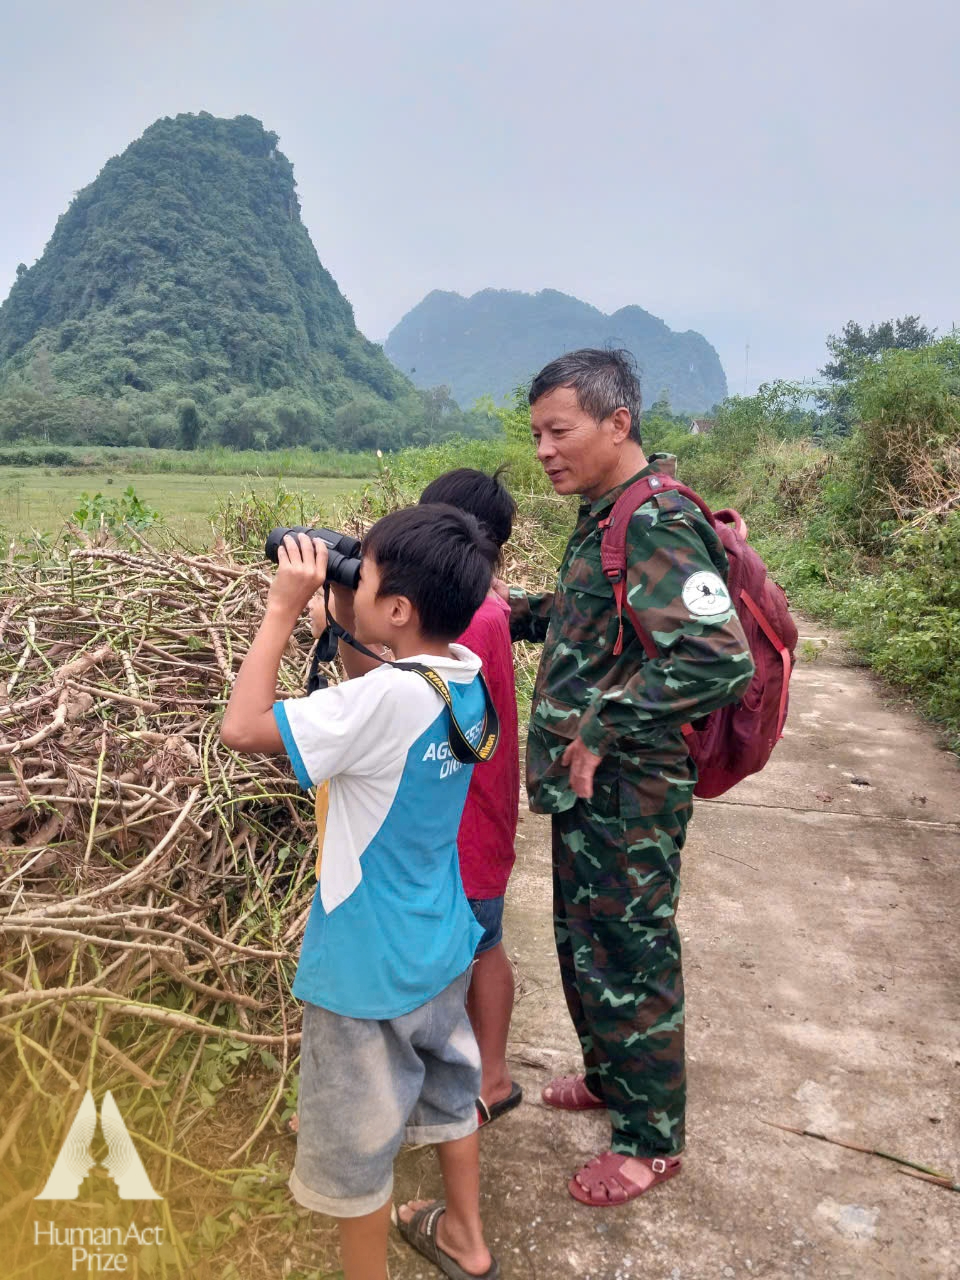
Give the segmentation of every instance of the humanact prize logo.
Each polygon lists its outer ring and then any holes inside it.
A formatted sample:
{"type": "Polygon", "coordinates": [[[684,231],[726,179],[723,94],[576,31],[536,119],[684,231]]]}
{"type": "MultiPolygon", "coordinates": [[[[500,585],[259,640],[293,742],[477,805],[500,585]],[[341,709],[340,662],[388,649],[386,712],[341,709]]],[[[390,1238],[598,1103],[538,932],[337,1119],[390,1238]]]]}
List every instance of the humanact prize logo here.
{"type": "MultiPolygon", "coordinates": [[[[59,1227],[53,1222],[40,1223],[34,1222],[34,1243],[71,1249],[71,1271],[127,1272],[127,1255],[121,1251],[124,1247],[162,1244],[163,1227],[138,1228],[135,1222],[126,1227],[59,1227]]],[[[38,1201],[68,1201],[77,1199],[82,1184],[97,1163],[90,1150],[97,1125],[97,1112],[92,1092],[88,1089],[68,1131],[44,1187],[34,1199],[38,1201]]],[[[111,1092],[106,1091],[101,1106],[100,1127],[109,1151],[102,1164],[115,1182],[120,1199],[130,1201],[163,1200],[153,1186],[111,1092]]]]}

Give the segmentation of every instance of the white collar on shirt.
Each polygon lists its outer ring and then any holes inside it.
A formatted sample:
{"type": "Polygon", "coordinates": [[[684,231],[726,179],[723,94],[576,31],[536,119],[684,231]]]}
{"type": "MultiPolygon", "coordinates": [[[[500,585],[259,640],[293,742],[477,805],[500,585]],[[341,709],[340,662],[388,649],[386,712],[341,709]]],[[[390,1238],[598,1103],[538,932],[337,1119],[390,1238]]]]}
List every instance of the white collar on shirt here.
{"type": "MultiPolygon", "coordinates": [[[[466,647],[457,643],[450,643],[450,656],[441,656],[430,654],[409,655],[400,662],[417,662],[434,669],[449,683],[469,683],[481,669],[481,659],[466,647]]],[[[388,663],[381,669],[389,669],[388,663]]]]}

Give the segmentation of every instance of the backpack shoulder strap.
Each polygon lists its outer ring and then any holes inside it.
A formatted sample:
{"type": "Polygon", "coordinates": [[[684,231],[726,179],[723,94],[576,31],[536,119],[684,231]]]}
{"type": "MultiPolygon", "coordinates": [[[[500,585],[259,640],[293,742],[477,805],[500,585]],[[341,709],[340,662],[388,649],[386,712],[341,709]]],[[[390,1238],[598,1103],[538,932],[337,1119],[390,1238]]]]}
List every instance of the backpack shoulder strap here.
{"type": "MultiPolygon", "coordinates": [[[[667,491],[678,492],[696,505],[713,528],[716,523],[712,511],[695,492],[670,476],[648,475],[634,482],[617,499],[609,516],[598,523],[601,533],[601,563],[604,574],[612,583],[618,618],[618,633],[613,652],[616,656],[622,651],[623,637],[623,612],[626,607],[626,539],[629,522],[635,511],[660,493],[667,491]]],[[[639,625],[637,617],[631,613],[635,629],[649,658],[658,657],[658,651],[652,637],[639,625]]]]}

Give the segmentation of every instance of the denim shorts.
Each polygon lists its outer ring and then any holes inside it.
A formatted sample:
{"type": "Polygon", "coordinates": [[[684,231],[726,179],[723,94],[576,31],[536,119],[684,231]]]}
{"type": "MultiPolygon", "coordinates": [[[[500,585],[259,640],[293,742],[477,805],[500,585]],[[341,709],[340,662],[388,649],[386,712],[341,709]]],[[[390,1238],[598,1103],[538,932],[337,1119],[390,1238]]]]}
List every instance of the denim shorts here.
{"type": "Polygon", "coordinates": [[[485,931],[476,949],[476,956],[491,949],[501,942],[503,935],[502,920],[503,922],[504,896],[494,898],[468,898],[468,902],[478,922],[485,931]]]}
{"type": "Polygon", "coordinates": [[[480,1086],[480,1054],[464,1007],[469,970],[427,1003],[409,1013],[390,1020],[354,1019],[309,1004],[304,1004],[296,1161],[289,1185],[296,1202],[307,1208],[339,1218],[359,1217],[381,1208],[393,1194],[393,1163],[402,1143],[441,1143],[470,1135],[477,1127],[476,1101],[480,1086]]]}

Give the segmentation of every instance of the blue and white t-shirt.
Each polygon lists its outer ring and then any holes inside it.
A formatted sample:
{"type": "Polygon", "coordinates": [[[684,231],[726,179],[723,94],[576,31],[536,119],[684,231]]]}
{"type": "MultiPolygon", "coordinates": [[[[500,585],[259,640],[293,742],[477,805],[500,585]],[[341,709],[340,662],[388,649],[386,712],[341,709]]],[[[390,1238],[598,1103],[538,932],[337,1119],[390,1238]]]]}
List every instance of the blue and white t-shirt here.
{"type": "MultiPolygon", "coordinates": [[[[303,788],[318,785],[319,883],[311,909],[293,990],[296,997],[345,1016],[376,1019],[394,1018],[423,1005],[469,967],[482,932],[463,893],[456,838],[472,768],[455,760],[448,745],[449,713],[441,697],[421,675],[385,664],[369,673],[305,697],[276,703],[273,710],[288,754],[303,788]]],[[[434,669],[447,683],[457,720],[471,744],[479,741],[485,707],[477,656],[453,643],[449,659],[432,655],[410,658],[434,669]]]]}

